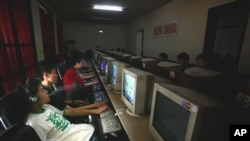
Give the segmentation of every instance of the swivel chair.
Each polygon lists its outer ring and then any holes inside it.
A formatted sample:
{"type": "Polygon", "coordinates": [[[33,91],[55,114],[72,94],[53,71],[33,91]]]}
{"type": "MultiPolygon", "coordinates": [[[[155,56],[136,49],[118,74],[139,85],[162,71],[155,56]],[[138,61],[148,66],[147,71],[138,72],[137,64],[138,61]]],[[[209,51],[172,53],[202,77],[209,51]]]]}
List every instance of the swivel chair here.
{"type": "Polygon", "coordinates": [[[3,141],[32,141],[30,140],[35,141],[41,141],[35,130],[30,126],[22,124],[15,124],[11,126],[0,134],[0,140],[3,141]]]}
{"type": "Polygon", "coordinates": [[[57,66],[57,72],[60,79],[62,82],[63,76],[65,72],[68,67],[67,63],[66,62],[65,60],[63,63],[59,63],[57,66]]]}
{"type": "Polygon", "coordinates": [[[23,111],[19,109],[22,108],[21,103],[19,105],[19,100],[14,96],[15,94],[15,90],[14,90],[0,98],[0,121],[2,125],[5,129],[7,129],[13,125],[17,123],[23,123],[25,115],[19,111],[23,111]]]}

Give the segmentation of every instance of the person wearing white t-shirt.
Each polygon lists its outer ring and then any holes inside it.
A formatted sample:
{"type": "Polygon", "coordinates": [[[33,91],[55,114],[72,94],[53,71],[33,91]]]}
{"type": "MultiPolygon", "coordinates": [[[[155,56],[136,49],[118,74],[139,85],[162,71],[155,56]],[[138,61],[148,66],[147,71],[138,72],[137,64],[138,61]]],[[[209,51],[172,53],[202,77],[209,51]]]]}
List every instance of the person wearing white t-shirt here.
{"type": "MultiPolygon", "coordinates": [[[[34,128],[36,132],[42,141],[89,141],[94,133],[94,127],[90,124],[73,124],[69,121],[63,116],[76,116],[76,114],[71,111],[66,109],[62,111],[51,105],[47,104],[50,100],[50,98],[47,91],[43,89],[38,78],[33,77],[28,79],[25,83],[17,86],[16,93],[23,102],[24,110],[27,114],[26,124],[34,128]]],[[[107,109],[107,106],[103,106],[101,110],[107,109]]]]}

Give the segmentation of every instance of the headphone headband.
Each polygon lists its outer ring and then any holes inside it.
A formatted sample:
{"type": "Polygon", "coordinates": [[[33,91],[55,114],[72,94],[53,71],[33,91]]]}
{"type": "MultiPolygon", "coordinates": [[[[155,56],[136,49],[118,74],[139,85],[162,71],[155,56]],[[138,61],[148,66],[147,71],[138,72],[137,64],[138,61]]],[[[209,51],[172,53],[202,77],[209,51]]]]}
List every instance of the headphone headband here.
{"type": "Polygon", "coordinates": [[[25,92],[28,96],[30,101],[34,103],[38,101],[38,97],[37,96],[33,96],[31,93],[31,92],[26,83],[24,83],[23,86],[23,88],[25,92]]]}
{"type": "Polygon", "coordinates": [[[23,84],[23,88],[25,91],[27,95],[28,93],[28,96],[31,96],[31,92],[28,87],[26,83],[23,84]]]}

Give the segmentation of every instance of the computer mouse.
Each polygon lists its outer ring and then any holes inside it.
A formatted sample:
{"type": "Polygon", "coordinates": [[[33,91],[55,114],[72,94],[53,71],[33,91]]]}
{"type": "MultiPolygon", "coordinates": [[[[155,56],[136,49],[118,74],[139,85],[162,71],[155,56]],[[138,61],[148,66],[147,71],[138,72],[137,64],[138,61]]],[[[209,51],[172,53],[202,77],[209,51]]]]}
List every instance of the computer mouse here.
{"type": "Polygon", "coordinates": [[[112,133],[108,133],[115,137],[118,137],[118,134],[115,132],[110,132],[112,133]]]}
{"type": "Polygon", "coordinates": [[[115,137],[109,133],[105,135],[105,141],[113,141],[117,138],[115,137]]]}

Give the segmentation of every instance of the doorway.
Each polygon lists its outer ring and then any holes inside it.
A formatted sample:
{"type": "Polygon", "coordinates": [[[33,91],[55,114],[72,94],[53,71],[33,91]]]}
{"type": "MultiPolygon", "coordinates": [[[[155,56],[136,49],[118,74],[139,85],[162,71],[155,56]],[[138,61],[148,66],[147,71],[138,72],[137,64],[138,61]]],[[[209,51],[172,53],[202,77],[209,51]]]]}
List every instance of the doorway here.
{"type": "Polygon", "coordinates": [[[142,56],[143,56],[143,54],[144,46],[143,48],[144,44],[143,46],[144,38],[144,29],[142,29],[137,32],[136,45],[136,54],[142,56]]]}

